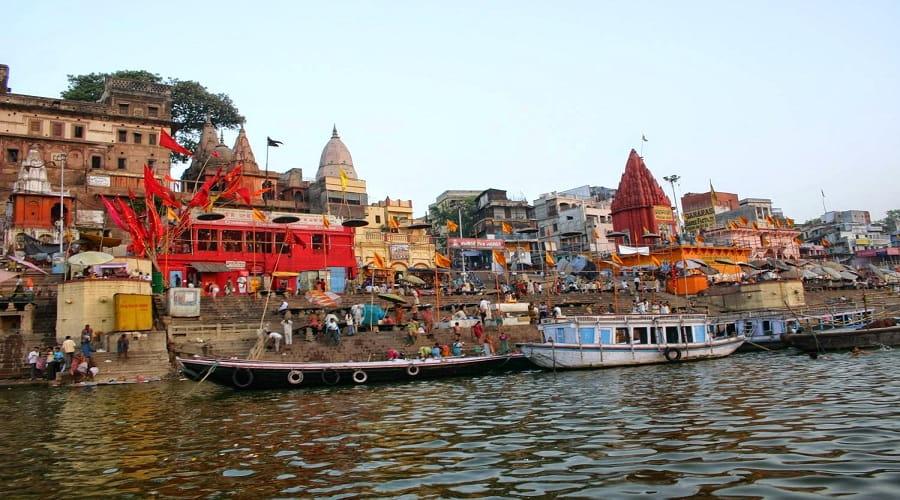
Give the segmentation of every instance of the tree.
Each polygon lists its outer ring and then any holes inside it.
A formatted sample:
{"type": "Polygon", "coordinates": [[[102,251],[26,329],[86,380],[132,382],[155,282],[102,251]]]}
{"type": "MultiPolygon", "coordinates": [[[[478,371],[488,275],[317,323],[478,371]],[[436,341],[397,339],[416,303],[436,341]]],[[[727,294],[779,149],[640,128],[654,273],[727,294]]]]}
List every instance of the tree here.
{"type": "MultiPolygon", "coordinates": [[[[198,82],[173,78],[165,79],[157,74],[142,70],[121,70],[110,73],[93,73],[81,75],[66,75],[70,86],[60,94],[65,99],[99,102],[102,95],[107,77],[124,78],[163,84],[172,86],[172,115],[174,138],[188,150],[195,150],[207,115],[218,128],[238,129],[245,121],[228,95],[222,93],[214,94],[198,82]]],[[[172,161],[185,162],[188,157],[172,152],[172,161]]]]}
{"type": "Polygon", "coordinates": [[[900,227],[900,209],[894,209],[886,211],[886,217],[880,221],[878,221],[883,227],[885,233],[889,234],[898,230],[898,227],[900,227]]]}
{"type": "MultiPolygon", "coordinates": [[[[434,227],[445,227],[446,223],[448,219],[461,226],[463,236],[471,237],[474,233],[474,218],[476,210],[475,203],[475,198],[471,197],[463,200],[456,201],[443,205],[431,207],[429,211],[429,217],[434,227]],[[462,220],[460,224],[460,217],[462,220]]],[[[459,228],[451,234],[448,231],[445,236],[443,231],[434,231],[437,236],[436,243],[439,247],[446,250],[447,246],[447,238],[456,238],[460,237],[459,228]]]]}

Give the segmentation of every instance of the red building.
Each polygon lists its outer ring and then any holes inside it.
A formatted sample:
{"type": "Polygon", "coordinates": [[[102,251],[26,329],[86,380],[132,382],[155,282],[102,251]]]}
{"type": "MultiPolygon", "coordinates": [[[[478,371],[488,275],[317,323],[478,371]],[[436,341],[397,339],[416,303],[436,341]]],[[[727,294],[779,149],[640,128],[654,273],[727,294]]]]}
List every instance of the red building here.
{"type": "Polygon", "coordinates": [[[170,286],[193,284],[198,287],[207,287],[214,282],[224,294],[229,280],[235,293],[251,292],[251,282],[256,280],[260,289],[266,289],[270,279],[276,279],[271,288],[284,288],[290,291],[313,288],[314,280],[324,279],[332,290],[343,291],[344,280],[354,278],[356,271],[353,243],[353,229],[341,225],[338,219],[317,214],[304,214],[267,212],[265,223],[254,219],[252,210],[220,209],[215,212],[225,217],[218,220],[204,222],[202,212],[193,213],[191,226],[175,240],[167,252],[160,254],[159,265],[170,286]],[[283,224],[279,220],[292,220],[283,224]]]}
{"type": "Polygon", "coordinates": [[[614,231],[624,232],[628,235],[625,242],[638,246],[654,244],[659,237],[664,239],[676,234],[675,223],[671,202],[636,151],[632,148],[614,200],[611,205],[611,212],[614,231]],[[644,237],[647,233],[651,237],[644,237]]]}

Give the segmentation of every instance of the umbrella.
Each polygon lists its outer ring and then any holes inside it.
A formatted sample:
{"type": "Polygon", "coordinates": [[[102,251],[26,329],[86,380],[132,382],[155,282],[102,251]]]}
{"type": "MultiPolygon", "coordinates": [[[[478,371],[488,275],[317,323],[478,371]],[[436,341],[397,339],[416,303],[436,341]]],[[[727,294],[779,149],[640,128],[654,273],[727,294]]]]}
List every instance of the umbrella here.
{"type": "Polygon", "coordinates": [[[787,279],[800,279],[801,277],[801,272],[797,269],[789,269],[791,270],[784,271],[780,273],[780,277],[787,279]]]}
{"type": "Polygon", "coordinates": [[[114,256],[103,252],[87,251],[71,256],[68,260],[69,264],[86,267],[89,266],[104,264],[113,260],[114,256]]]}
{"type": "Polygon", "coordinates": [[[718,258],[714,260],[716,261],[714,262],[725,265],[739,265],[730,259],[724,258],[718,258]]]}
{"type": "Polygon", "coordinates": [[[748,268],[752,270],[758,270],[758,267],[752,264],[744,262],[741,262],[737,264],[743,268],[748,268]]]}
{"type": "Polygon", "coordinates": [[[8,259],[12,260],[12,261],[24,266],[40,272],[44,274],[48,274],[47,272],[32,263],[20,258],[11,255],[7,255],[8,259]]]}
{"type": "Polygon", "coordinates": [[[18,276],[18,273],[1,270],[0,271],[0,282],[4,282],[10,279],[14,278],[18,276]]]}
{"type": "Polygon", "coordinates": [[[402,304],[408,304],[405,298],[396,294],[390,293],[379,293],[378,297],[395,303],[402,304]]]}
{"type": "Polygon", "coordinates": [[[418,285],[425,285],[425,281],[418,277],[413,275],[407,275],[409,274],[405,275],[404,276],[401,280],[411,284],[418,285]]]}
{"type": "Polygon", "coordinates": [[[336,307],[342,302],[342,297],[333,292],[326,292],[318,290],[310,290],[305,295],[306,300],[315,305],[321,307],[336,307]]]}

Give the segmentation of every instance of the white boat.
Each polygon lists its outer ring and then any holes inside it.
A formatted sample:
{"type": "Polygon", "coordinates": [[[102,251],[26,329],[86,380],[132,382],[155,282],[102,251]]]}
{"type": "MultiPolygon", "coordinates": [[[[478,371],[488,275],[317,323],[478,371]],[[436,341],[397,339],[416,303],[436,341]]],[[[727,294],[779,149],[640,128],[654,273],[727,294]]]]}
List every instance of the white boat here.
{"type": "Polygon", "coordinates": [[[517,344],[528,360],[542,368],[551,369],[584,369],[699,360],[725,357],[737,350],[745,340],[744,335],[714,337],[708,316],[700,314],[628,314],[618,315],[576,316],[546,320],[538,326],[545,341],[517,344]]]}

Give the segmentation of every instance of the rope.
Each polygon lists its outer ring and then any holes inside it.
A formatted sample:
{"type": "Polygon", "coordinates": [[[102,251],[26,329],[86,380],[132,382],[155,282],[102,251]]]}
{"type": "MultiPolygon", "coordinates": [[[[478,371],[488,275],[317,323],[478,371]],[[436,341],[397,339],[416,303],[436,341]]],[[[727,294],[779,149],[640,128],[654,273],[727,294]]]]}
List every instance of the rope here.
{"type": "Polygon", "coordinates": [[[206,371],[206,373],[188,395],[191,396],[208,377],[217,367],[219,365],[219,361],[217,359],[212,366],[206,371]]]}

